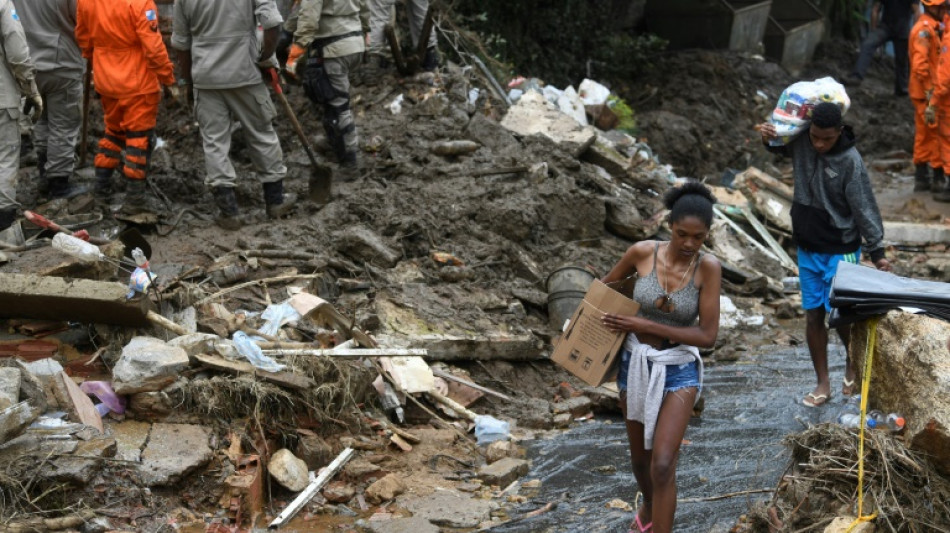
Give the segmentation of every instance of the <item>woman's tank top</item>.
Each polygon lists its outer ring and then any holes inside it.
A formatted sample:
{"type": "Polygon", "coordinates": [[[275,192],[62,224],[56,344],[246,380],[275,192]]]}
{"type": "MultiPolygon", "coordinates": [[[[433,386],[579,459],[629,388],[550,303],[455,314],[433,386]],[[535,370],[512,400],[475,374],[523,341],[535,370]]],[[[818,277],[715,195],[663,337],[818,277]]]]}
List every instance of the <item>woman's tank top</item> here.
{"type": "Polygon", "coordinates": [[[695,325],[699,312],[699,291],[694,282],[695,274],[702,259],[702,253],[698,256],[689,284],[669,295],[674,309],[669,313],[657,308],[657,301],[667,294],[661,285],[657,273],[657,257],[660,242],[657,242],[654,252],[654,263],[652,271],[645,277],[638,280],[635,286],[632,299],[640,304],[640,309],[637,315],[657,323],[677,327],[685,327],[695,325]]]}

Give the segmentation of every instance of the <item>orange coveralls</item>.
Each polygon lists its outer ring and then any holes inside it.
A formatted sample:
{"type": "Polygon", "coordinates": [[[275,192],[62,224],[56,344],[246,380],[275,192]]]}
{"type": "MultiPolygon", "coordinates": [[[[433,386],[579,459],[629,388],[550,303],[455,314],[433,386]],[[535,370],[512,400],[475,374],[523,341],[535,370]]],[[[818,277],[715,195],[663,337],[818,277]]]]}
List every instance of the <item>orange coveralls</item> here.
{"type": "Polygon", "coordinates": [[[150,143],[156,123],[161,86],[175,84],[174,70],[158,27],[158,13],[154,0],[78,0],[75,35],[84,57],[92,60],[93,80],[104,110],[105,134],[99,142],[99,150],[94,163],[97,169],[114,169],[120,165],[120,151],[125,150],[123,173],[128,179],[145,179],[150,151],[150,143]]]}
{"type": "Polygon", "coordinates": [[[917,20],[910,32],[909,48],[910,73],[908,90],[915,112],[915,136],[913,152],[913,161],[914,165],[927,164],[934,168],[940,168],[944,165],[941,153],[941,144],[938,137],[939,120],[937,127],[927,125],[924,116],[925,110],[928,105],[927,92],[935,89],[937,78],[937,68],[941,45],[939,31],[941,23],[925,12],[917,20]]]}
{"type": "MultiPolygon", "coordinates": [[[[940,51],[937,66],[936,83],[932,100],[937,107],[938,121],[938,151],[942,161],[942,166],[945,174],[950,171],[950,113],[947,112],[950,105],[950,52],[948,48],[950,44],[950,32],[944,30],[941,42],[940,51]]],[[[946,17],[944,23],[950,22],[946,17]]]]}

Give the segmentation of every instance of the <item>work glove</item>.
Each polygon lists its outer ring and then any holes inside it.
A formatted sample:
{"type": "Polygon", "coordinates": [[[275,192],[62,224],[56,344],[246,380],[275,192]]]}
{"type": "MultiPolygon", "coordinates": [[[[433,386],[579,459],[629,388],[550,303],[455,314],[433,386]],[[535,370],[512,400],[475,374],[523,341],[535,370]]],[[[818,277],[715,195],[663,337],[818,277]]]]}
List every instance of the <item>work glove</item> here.
{"type": "Polygon", "coordinates": [[[931,104],[926,107],[924,114],[925,121],[928,126],[933,127],[937,125],[937,116],[936,105],[931,104]]]}
{"type": "Polygon", "coordinates": [[[166,96],[171,99],[173,104],[177,105],[181,105],[180,95],[181,95],[179,87],[176,85],[168,85],[164,87],[166,96]]]}
{"type": "Polygon", "coordinates": [[[263,59],[258,59],[257,64],[262,76],[262,80],[266,83],[270,83],[271,79],[270,71],[280,69],[279,63],[275,55],[272,54],[269,58],[263,59]]]}
{"type": "Polygon", "coordinates": [[[41,116],[44,110],[44,104],[41,94],[35,93],[29,96],[34,108],[34,116],[37,117],[41,116]]]}
{"type": "Polygon", "coordinates": [[[288,56],[285,66],[286,72],[295,79],[297,78],[297,63],[300,58],[305,55],[306,49],[295,42],[291,47],[288,56]]]}

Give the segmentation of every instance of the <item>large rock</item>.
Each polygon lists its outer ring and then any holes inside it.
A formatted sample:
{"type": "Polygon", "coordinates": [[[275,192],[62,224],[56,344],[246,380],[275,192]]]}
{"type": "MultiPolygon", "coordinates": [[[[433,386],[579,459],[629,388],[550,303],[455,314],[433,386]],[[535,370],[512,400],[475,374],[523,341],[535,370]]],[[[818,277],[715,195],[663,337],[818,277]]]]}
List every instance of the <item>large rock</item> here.
{"type": "Polygon", "coordinates": [[[426,496],[417,496],[401,498],[398,504],[411,512],[414,516],[426,519],[436,525],[448,528],[473,528],[490,519],[490,512],[498,507],[495,502],[479,499],[475,499],[468,495],[448,490],[436,492],[426,496]]]}
{"type": "Polygon", "coordinates": [[[399,495],[406,491],[406,486],[399,475],[395,474],[390,474],[368,486],[365,492],[368,501],[376,504],[393,499],[399,495]]]}
{"type": "Polygon", "coordinates": [[[528,136],[534,134],[541,134],[553,140],[574,155],[581,155],[596,139],[596,130],[589,126],[583,126],[572,117],[562,112],[554,105],[549,102],[540,94],[534,91],[530,91],[521,97],[517,103],[509,109],[501,124],[505,129],[522,136],[528,136]]]}
{"type": "Polygon", "coordinates": [[[112,434],[116,441],[117,447],[116,458],[123,461],[138,462],[141,460],[141,456],[142,448],[147,442],[151,427],[149,423],[133,420],[126,420],[112,426],[112,434]]]}
{"type": "Polygon", "coordinates": [[[0,367],[0,409],[5,409],[19,402],[21,376],[21,369],[14,367],[0,367]]]}
{"type": "Polygon", "coordinates": [[[388,245],[382,237],[370,230],[362,226],[357,226],[345,230],[335,235],[335,240],[339,243],[338,248],[345,254],[355,260],[368,263],[387,268],[392,268],[401,259],[402,254],[388,245]]]}
{"type": "Polygon", "coordinates": [[[302,491],[309,483],[309,477],[306,463],[297,457],[289,450],[284,448],[279,450],[273,454],[267,466],[269,473],[279,484],[292,491],[297,492],[302,491]]]}
{"type": "Polygon", "coordinates": [[[176,482],[208,462],[214,454],[209,446],[209,430],[202,426],[183,424],[168,424],[160,423],[153,425],[148,442],[141,456],[142,462],[140,469],[142,480],[147,486],[166,485],[176,482]]]}
{"type": "Polygon", "coordinates": [[[0,444],[8,441],[19,435],[41,414],[40,410],[35,408],[28,402],[24,401],[0,411],[0,444]]]}
{"type": "Polygon", "coordinates": [[[331,462],[335,456],[332,446],[322,438],[316,435],[302,435],[299,440],[295,451],[295,455],[303,460],[306,464],[309,470],[317,471],[331,462]]]}
{"type": "MultiPolygon", "coordinates": [[[[906,423],[905,431],[912,448],[929,455],[933,464],[945,474],[950,475],[950,355],[947,344],[950,337],[950,324],[934,318],[892,310],[879,323],[868,399],[870,407],[887,413],[896,412],[904,416],[906,423]]],[[[867,326],[863,323],[852,330],[853,358],[858,369],[863,368],[866,350],[867,326]]]]}
{"type": "Polygon", "coordinates": [[[209,333],[190,333],[174,338],[167,342],[168,346],[178,347],[183,349],[190,358],[198,354],[216,354],[215,344],[223,339],[217,335],[209,333]]]}
{"type": "Polygon", "coordinates": [[[527,474],[529,470],[529,463],[525,460],[510,457],[506,457],[479,469],[478,476],[486,485],[495,485],[502,488],[507,487],[510,483],[527,474]]]}
{"type": "Polygon", "coordinates": [[[422,517],[410,517],[408,518],[398,518],[387,520],[370,520],[368,524],[373,533],[439,533],[441,529],[422,517]]]}
{"type": "Polygon", "coordinates": [[[158,339],[150,337],[135,337],[123,349],[120,357],[113,370],[113,387],[117,394],[130,394],[160,390],[176,380],[181,371],[188,367],[189,359],[185,350],[179,347],[169,345],[158,339]]]}

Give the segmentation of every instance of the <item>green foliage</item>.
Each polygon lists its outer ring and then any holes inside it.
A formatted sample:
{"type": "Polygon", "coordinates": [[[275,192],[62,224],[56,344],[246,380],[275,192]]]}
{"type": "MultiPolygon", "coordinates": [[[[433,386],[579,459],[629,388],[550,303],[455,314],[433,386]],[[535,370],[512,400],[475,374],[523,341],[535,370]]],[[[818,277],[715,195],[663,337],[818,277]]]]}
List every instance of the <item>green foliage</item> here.
{"type": "Polygon", "coordinates": [[[862,26],[866,24],[865,11],[866,6],[870,0],[815,0],[816,6],[820,8],[825,15],[832,36],[855,40],[860,38],[862,26]]]}
{"type": "Polygon", "coordinates": [[[559,2],[494,0],[457,0],[453,8],[459,22],[464,26],[480,34],[490,55],[499,62],[510,66],[513,71],[506,73],[542,78],[545,82],[561,87],[571,84],[575,85],[586,76],[603,81],[628,79],[649,65],[651,56],[666,47],[666,42],[653,35],[638,35],[629,31],[615,29],[617,3],[604,0],[563,0],[559,2]]]}
{"type": "Polygon", "coordinates": [[[618,117],[619,121],[615,129],[619,130],[632,135],[636,135],[636,124],[634,112],[624,100],[612,93],[608,98],[607,105],[613,112],[618,117]]]}

